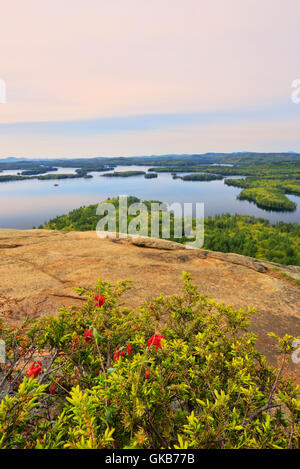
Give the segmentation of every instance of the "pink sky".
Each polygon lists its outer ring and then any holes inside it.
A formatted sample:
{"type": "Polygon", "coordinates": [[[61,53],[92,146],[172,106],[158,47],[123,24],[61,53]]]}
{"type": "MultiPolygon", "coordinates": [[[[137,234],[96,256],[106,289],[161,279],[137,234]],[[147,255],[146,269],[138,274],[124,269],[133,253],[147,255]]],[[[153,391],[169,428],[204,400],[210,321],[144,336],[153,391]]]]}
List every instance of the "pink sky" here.
{"type": "Polygon", "coordinates": [[[44,2],[37,0],[1,0],[0,55],[0,78],[5,80],[7,88],[7,104],[0,104],[0,156],[31,156],[35,157],[148,154],[217,151],[279,151],[300,150],[300,106],[291,103],[291,82],[300,76],[300,0],[150,0],[71,0],[44,2]],[[126,131],[119,128],[107,132],[66,132],[62,129],[56,133],[50,132],[46,124],[40,128],[26,126],[22,129],[22,123],[78,121],[97,118],[148,115],[183,114],[192,112],[235,113],[234,119],[206,123],[202,121],[182,124],[172,122],[161,125],[160,121],[150,129],[139,126],[126,131]],[[254,109],[258,111],[246,119],[239,120],[239,113],[254,109]],[[9,125],[1,128],[1,124],[21,123],[15,133],[9,125]],[[274,107],[274,115],[264,111],[274,107]]]}

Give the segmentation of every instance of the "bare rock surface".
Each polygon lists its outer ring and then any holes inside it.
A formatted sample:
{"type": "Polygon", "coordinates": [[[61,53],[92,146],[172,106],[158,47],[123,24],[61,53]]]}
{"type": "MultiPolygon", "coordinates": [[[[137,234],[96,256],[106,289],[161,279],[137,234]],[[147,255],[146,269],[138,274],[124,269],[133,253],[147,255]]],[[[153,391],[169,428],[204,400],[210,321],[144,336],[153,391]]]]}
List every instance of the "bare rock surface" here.
{"type": "MultiPolygon", "coordinates": [[[[258,347],[267,357],[272,364],[277,365],[277,355],[272,341],[266,334],[272,331],[280,335],[288,333],[295,336],[300,336],[300,286],[290,279],[300,279],[300,267],[282,266],[234,254],[227,254],[203,250],[188,250],[183,246],[170,242],[143,238],[125,239],[99,239],[95,232],[63,232],[43,230],[9,230],[1,229],[0,234],[0,317],[4,317],[11,322],[19,323],[25,316],[37,317],[48,314],[55,314],[61,306],[79,305],[83,302],[78,297],[72,288],[77,287],[92,288],[99,277],[109,281],[132,279],[134,287],[126,296],[125,303],[135,309],[144,301],[162,294],[171,295],[179,292],[182,286],[181,275],[183,270],[191,273],[201,293],[206,294],[218,301],[240,308],[254,307],[259,311],[252,319],[251,329],[258,335],[258,347]],[[287,274],[282,277],[274,267],[287,274]]],[[[289,363],[289,371],[300,383],[300,365],[289,363]]]]}

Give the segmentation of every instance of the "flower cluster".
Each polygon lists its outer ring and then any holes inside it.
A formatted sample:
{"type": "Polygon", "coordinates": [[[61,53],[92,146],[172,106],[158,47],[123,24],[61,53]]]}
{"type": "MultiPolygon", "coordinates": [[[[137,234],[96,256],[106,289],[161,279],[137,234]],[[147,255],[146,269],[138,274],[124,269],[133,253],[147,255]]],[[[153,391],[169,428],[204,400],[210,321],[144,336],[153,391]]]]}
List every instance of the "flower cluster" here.
{"type": "Polygon", "coordinates": [[[93,330],[94,329],[88,329],[90,330],[86,330],[84,333],[84,339],[86,343],[89,343],[92,338],[93,330]]]}
{"type": "Polygon", "coordinates": [[[35,378],[38,376],[41,371],[43,371],[42,363],[38,361],[34,361],[32,365],[30,367],[27,373],[27,375],[30,379],[30,377],[35,378]]]}
{"type": "Polygon", "coordinates": [[[118,350],[120,349],[120,346],[117,346],[114,353],[113,360],[114,362],[118,360],[119,360],[119,358],[123,356],[127,353],[129,356],[132,353],[133,349],[132,345],[130,344],[128,344],[126,349],[125,349],[122,351],[118,350]]]}
{"type": "Polygon", "coordinates": [[[162,349],[161,342],[161,341],[164,337],[163,335],[157,334],[153,334],[149,340],[148,339],[147,345],[149,348],[154,345],[157,352],[158,348],[162,349]]]}
{"type": "Polygon", "coordinates": [[[104,302],[105,304],[106,298],[103,294],[100,297],[99,294],[96,294],[94,300],[95,305],[99,307],[103,306],[104,302]]]}

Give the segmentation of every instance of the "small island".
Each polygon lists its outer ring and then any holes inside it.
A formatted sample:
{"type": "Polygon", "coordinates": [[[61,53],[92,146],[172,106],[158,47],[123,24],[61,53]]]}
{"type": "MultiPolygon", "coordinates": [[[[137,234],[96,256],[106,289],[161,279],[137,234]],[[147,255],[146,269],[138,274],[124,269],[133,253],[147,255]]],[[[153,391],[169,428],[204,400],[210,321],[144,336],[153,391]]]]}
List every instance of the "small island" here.
{"type": "Polygon", "coordinates": [[[1,175],[0,178],[0,183],[3,182],[16,181],[31,180],[35,179],[40,180],[48,180],[69,179],[78,179],[80,178],[89,179],[93,177],[92,175],[86,174],[86,172],[79,172],[81,173],[71,174],[49,174],[33,176],[10,175],[1,175]]]}
{"type": "Polygon", "coordinates": [[[191,174],[183,176],[178,176],[177,174],[173,174],[173,179],[180,179],[184,181],[208,181],[221,180],[225,177],[221,175],[209,174],[191,174]]]}
{"type": "Polygon", "coordinates": [[[54,167],[36,167],[38,168],[33,168],[28,170],[24,170],[19,174],[23,176],[27,176],[43,174],[50,172],[54,172],[58,170],[58,168],[54,167]]]}
{"type": "Polygon", "coordinates": [[[100,176],[102,177],[128,177],[135,176],[146,175],[145,171],[122,171],[120,172],[107,173],[102,175],[100,176]]]}

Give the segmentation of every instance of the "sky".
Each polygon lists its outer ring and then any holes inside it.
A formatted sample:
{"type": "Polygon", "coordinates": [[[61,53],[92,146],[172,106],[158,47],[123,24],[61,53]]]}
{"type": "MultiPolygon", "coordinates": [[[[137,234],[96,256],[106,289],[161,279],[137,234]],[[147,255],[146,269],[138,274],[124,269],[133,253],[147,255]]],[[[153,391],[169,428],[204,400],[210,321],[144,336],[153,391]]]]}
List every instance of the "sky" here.
{"type": "Polygon", "coordinates": [[[6,103],[0,103],[0,158],[11,156],[39,158],[150,155],[154,154],[253,151],[300,151],[300,104],[295,104],[291,98],[293,81],[300,78],[300,0],[106,0],[52,0],[48,3],[37,0],[0,0],[0,79],[6,84],[6,103]]]}

